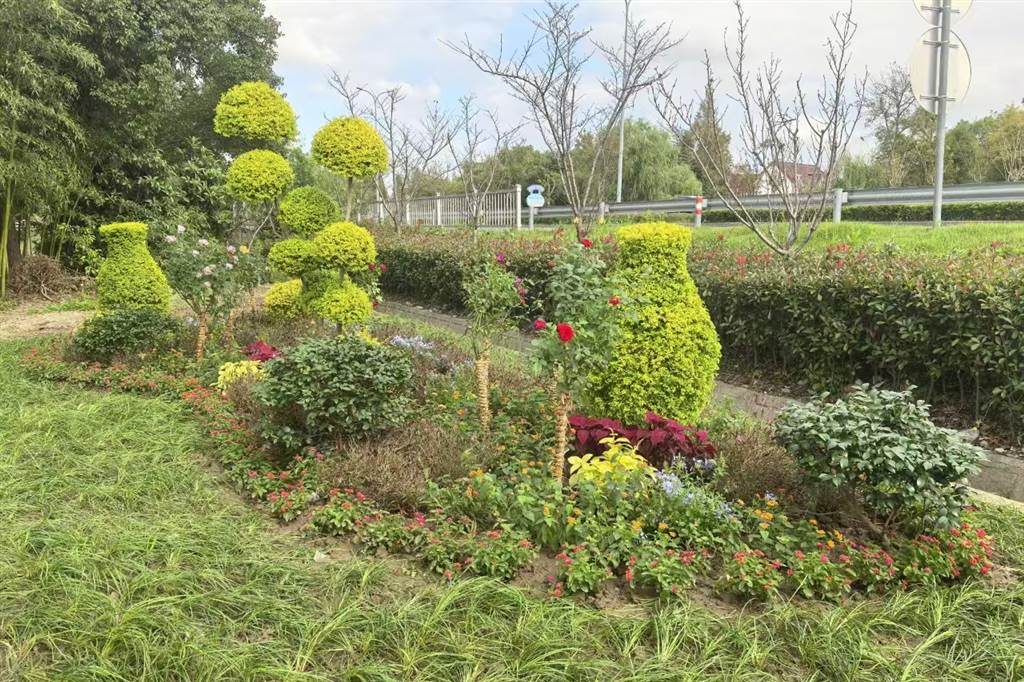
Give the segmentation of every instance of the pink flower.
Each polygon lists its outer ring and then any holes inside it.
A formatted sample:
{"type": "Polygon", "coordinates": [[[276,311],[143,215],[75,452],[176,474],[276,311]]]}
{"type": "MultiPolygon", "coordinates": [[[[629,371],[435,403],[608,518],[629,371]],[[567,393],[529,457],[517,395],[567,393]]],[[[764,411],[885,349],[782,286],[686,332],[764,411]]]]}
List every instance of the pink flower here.
{"type": "Polygon", "coordinates": [[[609,304],[615,306],[617,306],[621,304],[621,298],[617,295],[613,295],[609,300],[609,304]]]}
{"type": "Polygon", "coordinates": [[[538,331],[541,331],[547,328],[547,324],[545,320],[539,317],[533,324],[533,328],[538,331]]]}

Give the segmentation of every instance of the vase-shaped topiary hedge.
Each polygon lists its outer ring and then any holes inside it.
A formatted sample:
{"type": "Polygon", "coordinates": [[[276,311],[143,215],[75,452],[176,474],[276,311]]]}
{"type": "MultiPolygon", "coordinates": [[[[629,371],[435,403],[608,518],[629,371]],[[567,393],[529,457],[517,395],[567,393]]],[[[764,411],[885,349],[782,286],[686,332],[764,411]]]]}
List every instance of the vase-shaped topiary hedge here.
{"type": "Polygon", "coordinates": [[[226,137],[236,137],[254,141],[282,141],[294,139],[297,135],[297,126],[295,114],[292,108],[282,95],[265,82],[254,81],[238,83],[223,94],[215,110],[214,127],[215,132],[226,137]]]}
{"type": "Polygon", "coordinates": [[[618,419],[627,424],[641,424],[649,410],[682,423],[693,423],[709,402],[721,356],[720,343],[708,312],[687,269],[686,255],[691,242],[690,229],[667,223],[647,223],[622,228],[616,233],[619,250],[615,270],[625,287],[623,294],[624,306],[620,332],[610,364],[595,379],[593,407],[600,414],[618,419]]]}
{"type": "Polygon", "coordinates": [[[315,187],[303,186],[290,191],[280,204],[278,215],[279,222],[293,232],[304,237],[310,237],[339,218],[339,208],[333,199],[323,191],[315,187]]]}
{"type": "Polygon", "coordinates": [[[165,312],[169,310],[171,291],[166,277],[148,250],[146,240],[148,228],[145,223],[132,222],[103,225],[99,231],[107,245],[108,255],[101,265],[97,275],[97,291],[101,310],[130,309],[151,309],[165,312]]]}

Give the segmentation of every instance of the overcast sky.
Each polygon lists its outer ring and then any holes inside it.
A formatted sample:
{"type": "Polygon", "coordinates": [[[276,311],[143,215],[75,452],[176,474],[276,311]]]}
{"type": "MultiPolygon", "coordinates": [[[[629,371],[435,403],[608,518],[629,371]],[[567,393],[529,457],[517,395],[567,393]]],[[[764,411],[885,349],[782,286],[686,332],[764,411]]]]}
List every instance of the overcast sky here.
{"type": "MultiPolygon", "coordinates": [[[[284,89],[299,116],[300,129],[305,143],[325,120],[346,113],[340,98],[326,84],[331,67],[373,87],[400,83],[409,96],[403,105],[406,117],[415,118],[432,99],[450,108],[462,94],[473,94],[507,120],[522,120],[523,111],[495,78],[479,73],[467,60],[442,44],[441,40],[459,40],[466,34],[478,46],[494,45],[502,33],[507,47],[521,45],[529,33],[524,15],[541,8],[541,3],[521,1],[415,0],[267,0],[268,11],[282,24],[277,71],[284,79],[284,89]]],[[[1024,0],[975,0],[969,12],[954,25],[973,61],[973,76],[966,100],[951,110],[951,121],[979,116],[1024,99],[1024,0]]],[[[820,78],[829,16],[848,5],[830,0],[746,0],[745,7],[750,19],[751,57],[759,61],[773,53],[781,59],[787,77],[820,78]]],[[[724,75],[723,30],[736,24],[732,0],[633,0],[632,13],[650,22],[671,22],[674,34],[686,38],[670,57],[681,89],[692,92],[702,87],[701,54],[707,49],[724,75]]],[[[854,0],[854,14],[858,27],[853,64],[858,71],[881,72],[890,61],[907,65],[914,44],[927,26],[910,0],[854,0]]],[[[582,0],[579,13],[580,24],[594,26],[594,38],[611,44],[621,41],[623,3],[619,1],[582,0]]],[[[639,101],[633,114],[657,120],[648,102],[639,101]]],[[[524,128],[526,140],[541,146],[536,133],[524,128]]]]}

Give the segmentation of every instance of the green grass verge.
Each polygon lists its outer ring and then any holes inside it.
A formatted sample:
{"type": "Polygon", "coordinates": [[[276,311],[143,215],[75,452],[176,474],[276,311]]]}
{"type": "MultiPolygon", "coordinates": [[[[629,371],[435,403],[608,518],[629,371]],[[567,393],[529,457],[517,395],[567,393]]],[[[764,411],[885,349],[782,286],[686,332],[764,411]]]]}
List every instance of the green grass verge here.
{"type": "MultiPolygon", "coordinates": [[[[275,530],[263,516],[229,494],[203,469],[203,440],[185,411],[173,402],[45,384],[29,380],[16,365],[18,345],[0,343],[0,481],[0,679],[25,680],[777,680],[1011,680],[1024,676],[1024,590],[979,583],[950,589],[923,590],[839,606],[795,602],[775,604],[762,611],[714,611],[693,605],[603,613],[567,600],[541,602],[512,587],[480,578],[447,585],[391,575],[396,564],[373,561],[313,562],[314,548],[295,536],[275,530]]],[[[985,510],[985,523],[1001,538],[1009,565],[1024,566],[1024,516],[1007,510],[985,510]]]]}

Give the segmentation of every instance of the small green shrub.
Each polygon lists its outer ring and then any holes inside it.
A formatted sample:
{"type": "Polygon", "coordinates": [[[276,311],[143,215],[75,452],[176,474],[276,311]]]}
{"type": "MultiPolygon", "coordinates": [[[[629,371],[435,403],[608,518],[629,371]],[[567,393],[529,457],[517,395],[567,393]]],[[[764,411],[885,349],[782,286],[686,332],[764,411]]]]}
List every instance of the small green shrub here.
{"type": "Polygon", "coordinates": [[[976,472],[984,451],[963,441],[955,431],[934,426],[929,417],[929,408],[923,401],[914,401],[909,393],[880,390],[858,383],[846,398],[829,402],[827,396],[822,396],[805,405],[794,405],[783,411],[775,421],[776,437],[794,458],[808,482],[834,494],[854,495],[867,511],[884,523],[934,524],[947,529],[958,524],[961,509],[967,500],[966,477],[976,472]]]}
{"type": "Polygon", "coordinates": [[[298,134],[295,113],[282,95],[265,82],[252,81],[237,84],[223,94],[216,108],[214,120],[214,131],[226,137],[238,137],[249,140],[272,141],[281,141],[294,139],[298,134]]]}
{"type": "Polygon", "coordinates": [[[305,186],[291,190],[280,203],[278,217],[281,223],[293,232],[305,237],[311,237],[339,217],[339,208],[333,199],[323,191],[315,187],[305,186]]]}
{"type": "Polygon", "coordinates": [[[164,312],[145,308],[141,309],[121,309],[99,315],[85,322],[72,339],[71,350],[76,357],[89,361],[108,362],[114,358],[131,356],[170,348],[182,335],[183,329],[180,321],[164,312]]]}
{"type": "Polygon", "coordinates": [[[308,444],[322,444],[341,437],[369,436],[404,422],[409,412],[412,371],[408,357],[398,349],[350,335],[340,337],[309,340],[266,364],[267,377],[255,390],[255,396],[269,412],[263,423],[263,431],[268,439],[284,447],[293,448],[308,444]]]}
{"type": "Polygon", "coordinates": [[[313,160],[333,172],[345,178],[352,178],[370,176],[383,172],[387,168],[388,154],[386,146],[378,133],[368,122],[356,117],[345,117],[332,120],[323,126],[315,135],[312,142],[311,151],[313,160]]]}
{"type": "Polygon", "coordinates": [[[251,202],[264,202],[280,197],[294,181],[294,173],[288,161],[278,153],[267,150],[253,150],[238,156],[232,163],[227,172],[226,185],[228,192],[236,198],[251,202]]]}
{"type": "Polygon", "coordinates": [[[303,285],[301,279],[292,279],[287,281],[273,284],[264,295],[263,305],[269,316],[276,320],[295,320],[303,315],[302,300],[303,285]]]}
{"type": "Polygon", "coordinates": [[[290,238],[275,243],[271,248],[268,254],[268,264],[273,270],[292,277],[298,277],[307,271],[318,269],[322,264],[317,247],[312,241],[300,238],[290,238]]]}
{"type": "Polygon", "coordinates": [[[344,273],[353,274],[366,272],[377,257],[376,247],[372,236],[368,230],[350,222],[337,222],[329,225],[315,235],[312,240],[321,261],[325,266],[337,269],[344,273]]]}
{"type": "Polygon", "coordinates": [[[329,287],[310,301],[310,311],[320,318],[332,322],[342,329],[365,323],[372,314],[373,308],[368,294],[346,276],[341,283],[329,287]]]}
{"type": "Polygon", "coordinates": [[[100,307],[104,310],[147,308],[165,312],[169,310],[171,291],[166,278],[147,248],[146,239],[148,229],[145,223],[115,223],[102,226],[99,233],[107,242],[108,254],[101,265],[97,277],[97,290],[100,307]]]}
{"type": "Polygon", "coordinates": [[[709,314],[687,269],[686,255],[691,241],[691,230],[666,223],[649,223],[622,228],[616,233],[620,249],[614,272],[623,283],[624,314],[620,317],[620,334],[614,346],[613,360],[595,377],[593,403],[598,412],[631,424],[641,423],[649,410],[685,424],[693,423],[709,402],[721,355],[720,344],[709,314]]]}

